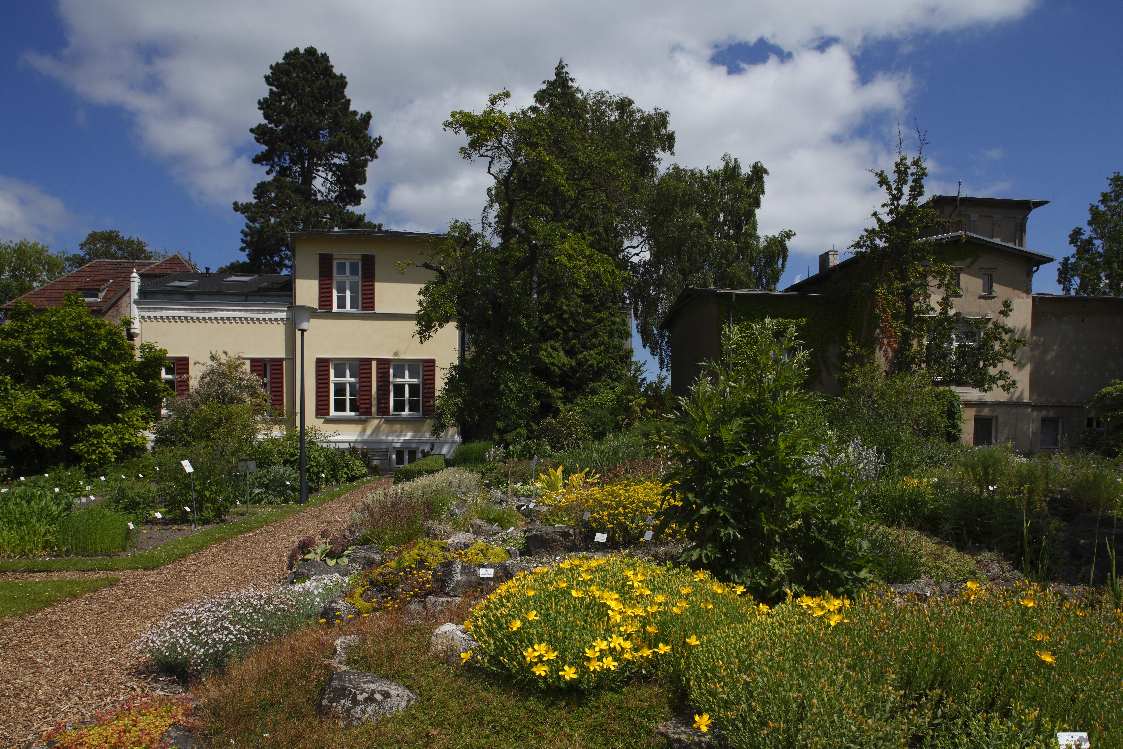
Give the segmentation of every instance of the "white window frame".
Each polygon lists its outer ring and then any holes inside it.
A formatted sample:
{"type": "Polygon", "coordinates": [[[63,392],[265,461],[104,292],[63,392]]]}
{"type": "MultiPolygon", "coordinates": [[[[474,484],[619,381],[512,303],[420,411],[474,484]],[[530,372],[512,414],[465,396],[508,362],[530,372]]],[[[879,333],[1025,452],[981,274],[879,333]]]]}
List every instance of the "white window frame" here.
{"type": "Polygon", "coordinates": [[[359,361],[348,359],[332,359],[330,363],[329,388],[330,408],[329,412],[331,416],[344,416],[351,417],[358,416],[359,374],[359,361]],[[346,386],[344,398],[344,406],[351,405],[354,410],[337,410],[336,397],[336,384],[346,386]],[[345,374],[341,376],[337,374],[337,365],[346,366],[345,374]]]}
{"type": "Polygon", "coordinates": [[[362,264],[360,257],[336,256],[333,260],[333,282],[332,289],[333,311],[341,311],[352,312],[361,310],[361,286],[362,264]],[[339,271],[342,264],[345,271],[342,275],[339,271]],[[354,264],[355,274],[350,273],[354,264]],[[341,304],[341,295],[343,299],[341,304]]]}
{"type": "Polygon", "coordinates": [[[396,447],[394,450],[394,466],[399,467],[407,465],[423,457],[421,450],[419,448],[405,447],[396,447]]]}
{"type": "MultiPolygon", "coordinates": [[[[176,369],[175,362],[170,360],[163,363],[161,371],[161,380],[169,386],[174,394],[176,390],[176,369]]],[[[169,414],[168,403],[168,399],[164,398],[161,402],[161,417],[165,417],[169,414]]]]}
{"type": "Polygon", "coordinates": [[[390,363],[390,416],[421,417],[423,409],[423,364],[419,361],[395,361],[390,363]],[[398,376],[397,372],[400,367],[408,368],[416,366],[416,377],[398,376]],[[402,385],[404,390],[404,397],[398,397],[397,392],[397,385],[402,385]],[[416,400],[417,410],[409,410],[409,405],[412,400],[416,400]],[[405,411],[399,407],[403,399],[405,403],[405,411]],[[412,394],[416,389],[416,397],[412,394]]]}

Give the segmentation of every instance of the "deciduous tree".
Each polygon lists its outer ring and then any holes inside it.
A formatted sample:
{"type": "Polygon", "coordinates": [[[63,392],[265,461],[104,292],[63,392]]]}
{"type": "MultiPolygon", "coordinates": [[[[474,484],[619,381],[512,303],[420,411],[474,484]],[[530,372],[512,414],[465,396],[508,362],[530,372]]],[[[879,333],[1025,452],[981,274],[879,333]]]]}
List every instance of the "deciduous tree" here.
{"type": "Polygon", "coordinates": [[[1102,193],[1098,204],[1090,204],[1086,231],[1083,227],[1075,227],[1069,235],[1069,242],[1073,249],[1073,254],[1061,260],[1058,272],[1058,282],[1065,294],[1123,296],[1123,174],[1116,172],[1108,179],[1108,190],[1102,193]]]}
{"type": "Polygon", "coordinates": [[[0,241],[0,305],[7,302],[61,275],[64,268],[64,259],[39,242],[24,240],[16,241],[0,241]]]}

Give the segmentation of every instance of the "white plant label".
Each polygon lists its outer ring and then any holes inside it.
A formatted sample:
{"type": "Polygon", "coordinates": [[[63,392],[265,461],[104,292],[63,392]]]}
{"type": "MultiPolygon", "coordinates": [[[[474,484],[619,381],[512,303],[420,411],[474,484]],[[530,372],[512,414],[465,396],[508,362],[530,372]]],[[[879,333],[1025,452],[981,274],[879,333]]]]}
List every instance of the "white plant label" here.
{"type": "Polygon", "coordinates": [[[536,503],[535,502],[530,502],[528,505],[529,510],[530,509],[534,509],[536,507],[536,503]]]}
{"type": "Polygon", "coordinates": [[[154,517],[158,519],[162,519],[162,515],[159,511],[155,511],[157,512],[154,512],[154,517]]]}
{"type": "Polygon", "coordinates": [[[1087,732],[1057,732],[1058,746],[1062,749],[1090,749],[1091,746],[1087,732]]]}
{"type": "Polygon", "coordinates": [[[653,521],[653,516],[647,516],[644,523],[650,525],[653,521]]]}
{"type": "Polygon", "coordinates": [[[191,512],[191,508],[187,506],[184,506],[183,508],[186,512],[190,513],[191,512]]]}
{"type": "Polygon", "coordinates": [[[181,461],[181,465],[184,471],[189,474],[193,473],[194,469],[189,460],[185,459],[181,461]]]}
{"type": "Polygon", "coordinates": [[[605,532],[600,533],[596,533],[594,537],[594,542],[599,543],[607,543],[607,533],[605,532]]]}
{"type": "Polygon", "coordinates": [[[480,567],[478,570],[478,578],[493,578],[495,573],[494,568],[480,567]]]}
{"type": "Polygon", "coordinates": [[[591,515],[590,511],[585,511],[583,514],[582,518],[584,521],[588,521],[590,519],[591,515]]]}
{"type": "Polygon", "coordinates": [[[130,530],[134,530],[135,528],[134,524],[132,522],[128,522],[127,525],[128,529],[130,530]]]}
{"type": "Polygon", "coordinates": [[[652,530],[649,530],[644,533],[643,538],[644,541],[648,542],[653,539],[654,533],[652,530]]]}

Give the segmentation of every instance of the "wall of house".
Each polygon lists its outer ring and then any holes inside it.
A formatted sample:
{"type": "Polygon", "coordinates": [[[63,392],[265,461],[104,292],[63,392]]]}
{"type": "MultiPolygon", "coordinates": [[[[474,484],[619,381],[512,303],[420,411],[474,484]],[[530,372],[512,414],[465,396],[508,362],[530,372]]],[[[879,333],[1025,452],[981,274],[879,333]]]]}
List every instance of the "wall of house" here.
{"type": "Polygon", "coordinates": [[[671,391],[677,395],[685,395],[700,373],[704,361],[714,359],[720,355],[720,334],[723,323],[716,297],[711,294],[701,294],[694,297],[676,312],[669,325],[671,381],[671,391]]]}
{"type": "Polygon", "coordinates": [[[1082,405],[1112,379],[1123,379],[1123,299],[1053,297],[1041,295],[1034,298],[1031,364],[1033,368],[1032,393],[1034,402],[1064,405],[1082,405]]]}
{"type": "MultiPolygon", "coordinates": [[[[284,318],[266,321],[197,320],[172,319],[168,318],[146,319],[142,310],[139,341],[152,343],[167,350],[169,357],[186,356],[190,359],[189,375],[192,389],[198,381],[198,377],[212,352],[224,352],[243,358],[286,358],[291,362],[284,318]]],[[[286,381],[291,380],[286,366],[286,381]]]]}
{"type": "Polygon", "coordinates": [[[963,230],[989,238],[1020,246],[1025,246],[1027,220],[1029,212],[1026,206],[1014,204],[1010,205],[995,204],[985,205],[963,201],[957,212],[954,200],[939,202],[935,206],[939,212],[952,220],[954,229],[963,230]]]}

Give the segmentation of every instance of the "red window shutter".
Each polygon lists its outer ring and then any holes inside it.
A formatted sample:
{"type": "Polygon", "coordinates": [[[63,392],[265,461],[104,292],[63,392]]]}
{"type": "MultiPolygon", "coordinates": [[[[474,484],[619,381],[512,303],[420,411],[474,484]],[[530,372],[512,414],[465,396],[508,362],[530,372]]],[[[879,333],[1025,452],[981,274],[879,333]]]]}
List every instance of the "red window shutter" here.
{"type": "Polygon", "coordinates": [[[269,394],[271,405],[276,415],[283,415],[284,411],[284,385],[285,381],[284,372],[284,366],[285,360],[282,358],[274,358],[269,360],[270,373],[270,390],[269,394]]]}
{"type": "Polygon", "coordinates": [[[361,256],[361,310],[366,311],[374,311],[375,307],[375,255],[365,254],[361,256]]]}
{"type": "Polygon", "coordinates": [[[376,401],[376,415],[385,416],[390,415],[390,397],[391,393],[390,376],[390,359],[375,359],[376,371],[376,401]]]}
{"type": "Polygon", "coordinates": [[[325,310],[329,311],[333,309],[333,296],[334,270],[333,255],[330,253],[319,253],[319,283],[318,306],[319,310],[325,310]]]}
{"type": "Polygon", "coordinates": [[[316,382],[315,389],[315,416],[320,417],[330,416],[330,368],[331,360],[317,358],[315,365],[315,378],[316,382]]]}
{"type": "Polygon", "coordinates": [[[434,359],[427,359],[422,361],[422,415],[427,417],[434,415],[435,395],[436,364],[434,359]]]}
{"type": "Polygon", "coordinates": [[[181,398],[187,396],[189,392],[190,384],[189,357],[171,357],[174,363],[175,383],[175,396],[181,398]]]}
{"type": "Polygon", "coordinates": [[[249,361],[250,372],[264,381],[266,376],[265,368],[266,366],[266,360],[257,358],[251,358],[249,361]]]}
{"type": "Polygon", "coordinates": [[[360,416],[372,416],[372,359],[366,358],[359,360],[358,379],[358,412],[360,416]]]}

